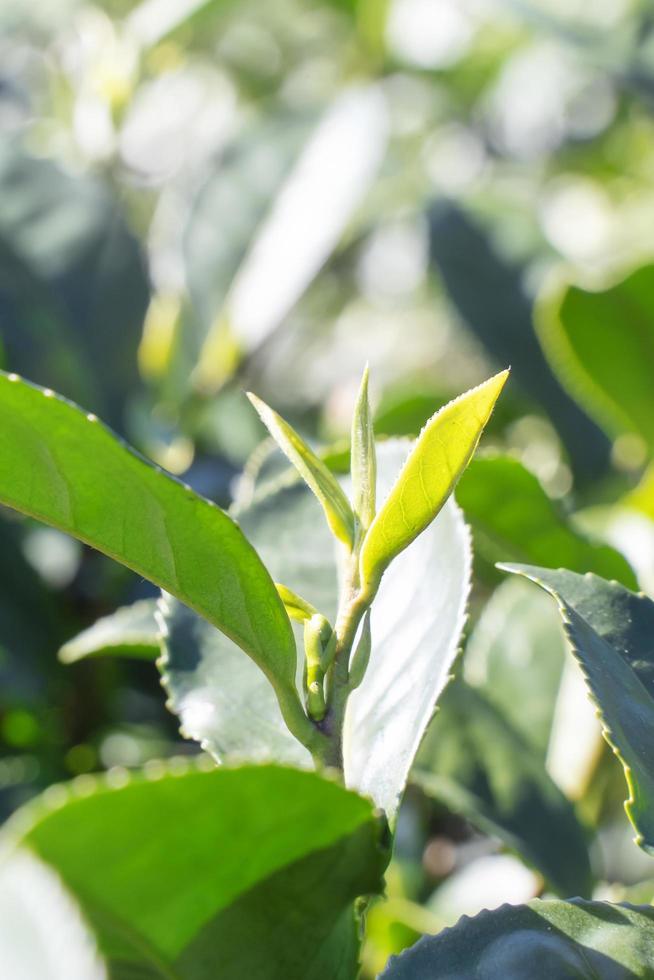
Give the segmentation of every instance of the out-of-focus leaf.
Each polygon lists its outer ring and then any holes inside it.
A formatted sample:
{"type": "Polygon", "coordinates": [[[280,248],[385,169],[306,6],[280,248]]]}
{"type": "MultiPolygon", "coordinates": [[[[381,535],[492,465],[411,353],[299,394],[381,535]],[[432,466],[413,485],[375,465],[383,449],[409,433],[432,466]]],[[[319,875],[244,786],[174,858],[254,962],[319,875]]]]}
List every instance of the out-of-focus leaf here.
{"type": "MultiPolygon", "coordinates": [[[[395,561],[383,580],[371,614],[372,647],[370,664],[360,687],[351,695],[345,719],[344,766],[346,783],[372,797],[390,816],[394,814],[421,736],[432,715],[436,699],[446,683],[462,630],[469,584],[470,558],[467,529],[453,501],[448,502],[432,526],[395,561]]],[[[259,758],[283,751],[282,758],[302,761],[296,742],[280,729],[279,714],[262,674],[241,664],[232,684],[230,677],[235,661],[227,641],[198,620],[192,628],[192,641],[183,632],[178,643],[168,647],[164,662],[164,681],[174,709],[180,714],[184,731],[200,741],[220,759],[234,750],[226,721],[242,714],[247,724],[238,726],[238,755],[259,758]]],[[[321,518],[318,503],[306,487],[297,483],[270,493],[237,513],[239,522],[275,577],[299,592],[333,623],[337,602],[337,572],[335,543],[321,518]]],[[[410,448],[410,442],[393,441],[378,445],[378,493],[387,493],[410,448]]],[[[171,627],[175,627],[177,614],[173,611],[171,627]]]]}
{"type": "Polygon", "coordinates": [[[387,111],[381,91],[371,86],[352,89],[341,94],[310,131],[303,122],[288,127],[281,121],[263,144],[255,134],[254,146],[243,144],[244,164],[235,175],[238,182],[236,194],[228,173],[219,173],[208,190],[214,201],[200,201],[188,238],[190,268],[201,241],[200,269],[192,273],[191,285],[200,283],[200,293],[211,296],[205,316],[206,335],[195,378],[203,388],[215,388],[225,379],[220,357],[227,331],[241,350],[248,352],[257,348],[285,317],[337,245],[349,219],[379,167],[387,139],[387,111]],[[234,233],[226,234],[225,215],[233,216],[234,233]],[[308,136],[301,150],[295,131],[308,136]],[[250,172],[254,189],[243,189],[250,172]],[[227,198],[227,210],[218,210],[217,203],[227,198]]]}
{"type": "Polygon", "coordinates": [[[648,852],[654,851],[654,665],[652,638],[654,634],[654,602],[642,594],[636,594],[613,582],[608,582],[592,574],[582,576],[566,570],[552,570],[523,565],[506,565],[505,569],[531,579],[552,595],[558,604],[568,639],[585,675],[591,693],[600,710],[605,736],[623,764],[630,795],[625,807],[637,833],[636,841],[648,852]]]}
{"type": "Polygon", "coordinates": [[[439,703],[439,710],[418,753],[412,777],[426,792],[445,803],[452,811],[464,815],[483,832],[499,836],[504,843],[540,871],[553,889],[562,895],[588,895],[590,890],[590,863],[584,834],[569,802],[548,776],[542,759],[483,694],[460,681],[449,684],[439,703]]]}
{"type": "Polygon", "coordinates": [[[315,980],[350,980],[355,975],[358,949],[352,903],[358,896],[378,892],[387,856],[381,844],[381,825],[368,801],[313,773],[267,766],[165,773],[155,782],[136,777],[121,789],[91,783],[83,795],[60,789],[56,808],[33,804],[25,831],[19,815],[14,826],[20,841],[59,873],[96,932],[100,949],[111,965],[112,976],[183,977],[214,980],[218,963],[223,980],[305,977],[315,980]]]}
{"type": "Polygon", "coordinates": [[[155,618],[156,600],[140,600],[132,605],[118,609],[113,613],[100,619],[90,627],[66,642],[59,651],[59,659],[65,663],[72,663],[85,658],[108,655],[153,660],[160,654],[159,635],[160,631],[155,618]]]}
{"type": "Polygon", "coordinates": [[[532,322],[532,301],[525,290],[523,271],[510,265],[498,255],[485,233],[463,212],[450,202],[434,206],[430,214],[430,241],[431,255],[442,277],[447,293],[462,318],[499,364],[511,364],[514,379],[528,396],[537,400],[547,412],[568,450],[577,476],[595,477],[607,466],[610,446],[605,436],[568,395],[552,372],[539,345],[532,322]]]}
{"type": "Polygon", "coordinates": [[[94,938],[72,896],[68,893],[55,872],[22,847],[0,860],[0,976],[10,980],[107,980],[107,972],[97,952],[94,938]]]}
{"type": "Polygon", "coordinates": [[[320,502],[331,530],[346,545],[352,548],[354,537],[354,517],[350,503],[337,481],[331,472],[290,425],[278,414],[253,394],[248,393],[249,398],[261,419],[279,446],[320,502]]]}
{"type": "Polygon", "coordinates": [[[473,454],[496,401],[508,376],[508,371],[504,371],[444,406],[429,421],[416,441],[400,473],[380,508],[364,540],[360,561],[362,585],[374,591],[388,566],[433,520],[448,497],[473,454]]]}
{"type": "Polygon", "coordinates": [[[586,902],[579,899],[568,902],[534,900],[525,905],[509,906],[463,919],[455,926],[435,936],[426,937],[391,962],[380,980],[469,980],[474,976],[476,980],[516,980],[528,977],[532,980],[551,980],[575,977],[582,980],[649,980],[654,952],[654,910],[648,906],[611,905],[605,902],[586,902]]]}
{"type": "Polygon", "coordinates": [[[18,701],[24,704],[38,702],[44,694],[50,672],[48,668],[55,663],[54,655],[62,633],[62,624],[51,596],[41,580],[24,558],[21,549],[20,529],[3,519],[0,523],[0,709],[18,701]]]}
{"type": "Polygon", "coordinates": [[[123,424],[126,397],[138,386],[137,352],[149,291],[143,255],[136,240],[128,230],[114,200],[99,181],[69,177],[48,161],[29,157],[12,139],[0,143],[0,332],[9,370],[17,371],[84,404],[120,429],[123,424]]]}
{"type": "Polygon", "coordinates": [[[570,285],[543,299],[539,307],[538,327],[544,349],[562,381],[574,397],[611,433],[636,432],[646,441],[650,454],[654,453],[654,388],[652,384],[652,366],[654,362],[654,266],[644,266],[611,288],[594,292],[570,285]]]}
{"type": "Polygon", "coordinates": [[[612,547],[589,540],[571,524],[545,492],[537,479],[517,460],[508,456],[489,456],[474,458],[460,480],[456,492],[457,499],[492,560],[516,560],[567,568],[581,573],[590,571],[607,578],[616,579],[629,588],[638,587],[635,574],[624,557],[612,547]]]}
{"type": "Polygon", "coordinates": [[[295,687],[296,651],[289,619],[268,572],[236,523],[224,511],[159,470],[119,441],[102,423],[61,398],[11,376],[0,374],[0,501],[82,539],[182,599],[225,632],[262,667],[298,724],[308,725],[295,687]],[[106,498],[102,488],[111,491],[106,498]]]}
{"type": "Polygon", "coordinates": [[[510,724],[543,760],[546,756],[566,652],[566,645],[558,615],[546,596],[529,587],[527,583],[514,579],[502,582],[486,604],[467,642],[463,666],[465,679],[492,702],[510,724]]]}

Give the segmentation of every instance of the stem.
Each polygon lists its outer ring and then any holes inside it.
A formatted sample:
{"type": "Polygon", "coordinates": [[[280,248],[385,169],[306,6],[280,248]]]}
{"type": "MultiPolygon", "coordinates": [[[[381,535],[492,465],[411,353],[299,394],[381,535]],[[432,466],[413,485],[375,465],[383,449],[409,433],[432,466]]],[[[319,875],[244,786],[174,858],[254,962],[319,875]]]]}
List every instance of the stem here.
{"type": "Polygon", "coordinates": [[[329,740],[314,722],[306,715],[295,689],[282,685],[271,677],[270,679],[273,684],[284,721],[289,731],[309,750],[317,764],[324,765],[323,757],[329,746],[329,740]]]}
{"type": "Polygon", "coordinates": [[[349,661],[356,634],[362,619],[372,600],[372,595],[361,590],[359,576],[359,548],[355,547],[348,559],[337,615],[335,629],[337,639],[333,665],[328,675],[327,712],[319,727],[329,740],[321,759],[324,765],[343,770],[343,757],[342,736],[345,712],[350,691],[349,680],[349,661]]]}

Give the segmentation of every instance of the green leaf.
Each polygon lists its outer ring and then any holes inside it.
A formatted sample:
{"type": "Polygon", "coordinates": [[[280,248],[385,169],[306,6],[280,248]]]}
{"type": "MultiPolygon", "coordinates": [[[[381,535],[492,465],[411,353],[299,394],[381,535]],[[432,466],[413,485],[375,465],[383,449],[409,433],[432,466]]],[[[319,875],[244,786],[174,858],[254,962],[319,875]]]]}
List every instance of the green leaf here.
{"type": "Polygon", "coordinates": [[[599,707],[605,736],[623,764],[630,795],[625,807],[637,833],[636,841],[648,852],[654,851],[654,659],[652,652],[652,637],[654,633],[654,602],[642,594],[636,594],[613,582],[609,582],[591,574],[583,576],[564,570],[557,571],[522,565],[506,565],[504,569],[529,578],[551,594],[558,603],[567,637],[585,675],[592,697],[599,707]]]}
{"type": "Polygon", "coordinates": [[[591,881],[589,857],[585,837],[572,806],[547,774],[542,758],[482,693],[458,680],[449,685],[439,702],[439,710],[419,751],[411,777],[425,792],[446,804],[452,811],[466,817],[480,830],[499,837],[503,842],[541,872],[554,890],[564,896],[589,894],[591,881]]]}
{"type": "Polygon", "coordinates": [[[424,531],[439,512],[471,458],[501,390],[508,376],[508,371],[503,371],[476,388],[458,397],[436,413],[423,429],[388,496],[376,516],[364,541],[361,553],[361,576],[363,585],[374,591],[390,562],[424,531]]]}
{"type": "Polygon", "coordinates": [[[308,725],[295,688],[296,651],[289,619],[268,572],[236,523],[218,507],[152,465],[120,441],[102,424],[59,396],[0,373],[0,501],[71,534],[117,560],[184,601],[233,639],[263,669],[285,704],[287,719],[297,726],[308,725]]]}
{"type": "Polygon", "coordinates": [[[368,392],[368,368],[366,365],[353,414],[351,437],[351,469],[353,509],[362,532],[366,533],[374,518],[376,507],[376,456],[375,441],[368,392]]]}
{"type": "Polygon", "coordinates": [[[506,905],[494,911],[485,911],[472,918],[463,917],[457,925],[435,936],[425,937],[413,947],[391,961],[379,980],[489,980],[520,980],[527,977],[531,980],[650,980],[654,951],[654,909],[648,906],[613,905],[605,902],[565,901],[543,901],[536,899],[525,905],[515,906],[506,905]]]}
{"type": "Polygon", "coordinates": [[[179,716],[182,735],[195,739],[220,762],[237,760],[254,761],[275,761],[311,769],[312,761],[309,752],[290,732],[284,723],[280,708],[272,687],[260,669],[225,636],[183,604],[169,596],[163,596],[160,607],[164,630],[162,641],[162,657],[158,662],[163,686],[168,696],[168,707],[179,716]]]}
{"type": "Polygon", "coordinates": [[[141,600],[130,606],[119,608],[113,613],[100,619],[90,627],[66,642],[59,651],[59,659],[64,663],[69,664],[85,658],[108,655],[153,660],[160,654],[159,628],[155,618],[156,608],[156,600],[141,600]]]}
{"type": "Polygon", "coordinates": [[[383,829],[369,802],[313,773],[264,766],[206,771],[165,771],[150,781],[136,777],[119,789],[88,777],[77,792],[60,787],[10,824],[22,847],[27,847],[58,872],[96,931],[99,945],[116,977],[144,975],[156,979],[214,980],[218,963],[221,980],[285,980],[289,977],[306,977],[315,980],[352,980],[356,973],[357,946],[352,905],[357,897],[379,891],[388,854],[381,843],[383,829]]]}
{"type": "MultiPolygon", "coordinates": [[[[396,810],[420,739],[432,716],[435,702],[448,679],[464,622],[470,570],[469,538],[460,513],[451,499],[430,529],[396,560],[383,581],[371,615],[372,646],[369,667],[359,688],[351,696],[345,718],[344,757],[346,783],[370,797],[392,817],[396,810]]],[[[164,680],[172,708],[180,714],[184,732],[199,740],[220,760],[235,754],[241,758],[278,758],[309,765],[308,753],[287,733],[280,734],[279,714],[262,675],[248,663],[238,666],[225,638],[198,619],[194,630],[181,629],[176,641],[174,630],[178,613],[174,607],[165,645],[164,680]]],[[[239,521],[275,577],[302,591],[312,605],[333,622],[337,603],[337,545],[319,516],[317,501],[304,485],[297,483],[270,493],[238,513],[239,521]]],[[[392,441],[378,446],[378,491],[388,491],[410,448],[410,442],[392,441]]],[[[299,651],[303,641],[298,630],[299,651]]]]}
{"type": "Polygon", "coordinates": [[[252,393],[248,393],[248,397],[268,430],[282,450],[320,502],[329,526],[336,537],[351,548],[354,540],[354,517],[349,501],[333,475],[293,428],[278,414],[252,393]]]}
{"type": "Polygon", "coordinates": [[[97,952],[93,934],[84,920],[76,902],[63,886],[56,873],[24,848],[19,848],[0,859],[0,971],[9,980],[106,980],[106,972],[97,952]]]}
{"type": "Polygon", "coordinates": [[[317,611],[313,606],[292,590],[280,583],[276,583],[276,587],[279,595],[283,602],[290,619],[300,622],[304,622],[312,617],[317,611]]]}
{"type": "Polygon", "coordinates": [[[654,395],[651,366],[654,355],[654,265],[641,267],[623,280],[605,290],[593,292],[568,284],[552,295],[545,296],[539,305],[537,323],[543,347],[561,379],[570,391],[610,433],[636,432],[646,441],[650,454],[654,453],[654,395]]]}
{"type": "Polygon", "coordinates": [[[537,478],[517,460],[508,456],[487,456],[474,458],[461,478],[456,491],[457,500],[472,524],[480,544],[493,560],[515,560],[550,566],[562,566],[578,572],[592,571],[606,578],[615,578],[630,588],[637,587],[637,581],[633,571],[622,555],[610,546],[594,542],[579,532],[544,491],[537,478]]]}

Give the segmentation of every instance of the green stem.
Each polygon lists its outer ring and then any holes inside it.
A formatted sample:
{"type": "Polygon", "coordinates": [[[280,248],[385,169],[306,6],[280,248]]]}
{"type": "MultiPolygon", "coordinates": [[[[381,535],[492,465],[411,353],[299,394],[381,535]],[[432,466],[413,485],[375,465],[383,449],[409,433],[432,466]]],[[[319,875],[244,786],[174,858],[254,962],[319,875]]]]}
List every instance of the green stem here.
{"type": "Polygon", "coordinates": [[[323,757],[329,747],[329,740],[314,722],[308,717],[303,708],[296,690],[281,684],[270,676],[286,726],[289,730],[309,751],[317,763],[323,765],[323,757]]]}

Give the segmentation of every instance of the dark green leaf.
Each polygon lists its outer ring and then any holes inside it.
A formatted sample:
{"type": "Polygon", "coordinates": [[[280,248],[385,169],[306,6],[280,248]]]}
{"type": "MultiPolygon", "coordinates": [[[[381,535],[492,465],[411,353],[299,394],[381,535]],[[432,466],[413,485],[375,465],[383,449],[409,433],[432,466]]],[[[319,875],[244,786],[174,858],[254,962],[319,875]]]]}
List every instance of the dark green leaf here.
{"type": "Polygon", "coordinates": [[[154,660],[160,654],[159,627],[155,618],[156,600],[141,600],[130,606],[118,609],[113,613],[100,619],[90,627],[66,642],[59,651],[59,659],[65,663],[72,663],[84,658],[108,655],[154,660]]]}
{"type": "Polygon", "coordinates": [[[0,143],[0,329],[7,367],[84,404],[120,429],[123,424],[126,399],[139,383],[136,356],[149,293],[145,259],[109,191],[99,181],[66,175],[49,161],[29,156],[11,139],[0,143]]]}
{"type": "Polygon", "coordinates": [[[544,491],[536,477],[517,460],[508,456],[489,456],[474,458],[459,482],[456,493],[457,499],[479,536],[480,544],[490,551],[494,560],[517,560],[552,566],[563,566],[579,572],[592,571],[604,577],[617,579],[630,588],[637,587],[636,578],[627,561],[612,547],[591,541],[574,528],[544,491]]]}
{"type": "Polygon", "coordinates": [[[590,894],[590,864],[585,838],[571,805],[547,774],[542,759],[483,694],[460,681],[449,684],[439,702],[439,709],[418,754],[412,777],[427,793],[442,801],[452,810],[465,816],[482,831],[496,836],[540,871],[555,891],[564,896],[590,894]]]}
{"type": "Polygon", "coordinates": [[[165,773],[153,782],[136,777],[121,789],[86,782],[82,793],[62,791],[55,808],[36,804],[25,813],[28,829],[23,832],[20,815],[12,826],[22,845],[30,848],[58,872],[96,931],[100,948],[121,980],[143,969],[154,979],[215,980],[218,964],[221,980],[285,980],[292,976],[317,980],[351,980],[355,976],[357,951],[352,904],[356,897],[379,891],[387,854],[380,843],[382,830],[369,802],[312,773],[262,766],[249,768],[165,773]]]}
{"type": "Polygon", "coordinates": [[[391,960],[381,980],[476,980],[605,980],[651,980],[654,957],[654,909],[648,906],[613,905],[603,902],[534,900],[526,905],[508,906],[470,918],[464,918],[454,927],[432,937],[425,937],[409,950],[391,960]]]}
{"type": "Polygon", "coordinates": [[[525,576],[538,584],[553,596],[559,605],[567,637],[586,677],[592,695],[599,708],[607,739],[622,761],[630,793],[626,806],[627,812],[637,832],[637,842],[651,853],[654,848],[654,660],[652,641],[654,634],[654,602],[642,594],[636,594],[613,582],[609,582],[589,573],[583,576],[564,570],[553,570],[521,565],[507,565],[505,569],[525,576]]]}

